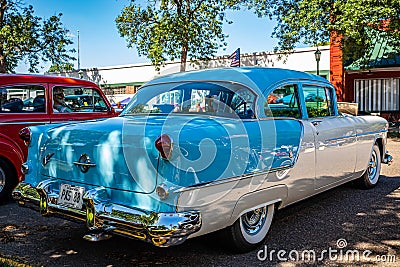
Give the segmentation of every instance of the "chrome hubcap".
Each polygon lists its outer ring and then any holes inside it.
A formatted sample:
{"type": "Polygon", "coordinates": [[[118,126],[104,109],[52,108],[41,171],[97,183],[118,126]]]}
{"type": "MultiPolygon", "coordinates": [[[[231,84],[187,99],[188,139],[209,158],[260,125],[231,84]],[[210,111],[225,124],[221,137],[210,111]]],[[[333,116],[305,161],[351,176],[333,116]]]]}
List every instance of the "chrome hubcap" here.
{"type": "Polygon", "coordinates": [[[254,235],[258,233],[263,226],[265,222],[267,212],[266,207],[262,208],[256,209],[255,210],[248,212],[241,217],[242,223],[243,228],[247,234],[252,235],[254,235]]]}
{"type": "Polygon", "coordinates": [[[4,172],[2,168],[0,168],[0,192],[3,191],[5,185],[6,179],[5,173],[4,172]]]}
{"type": "Polygon", "coordinates": [[[367,173],[368,171],[368,177],[371,182],[374,183],[377,178],[377,174],[378,164],[377,159],[378,159],[377,155],[375,151],[372,151],[371,157],[368,168],[367,173]]]}

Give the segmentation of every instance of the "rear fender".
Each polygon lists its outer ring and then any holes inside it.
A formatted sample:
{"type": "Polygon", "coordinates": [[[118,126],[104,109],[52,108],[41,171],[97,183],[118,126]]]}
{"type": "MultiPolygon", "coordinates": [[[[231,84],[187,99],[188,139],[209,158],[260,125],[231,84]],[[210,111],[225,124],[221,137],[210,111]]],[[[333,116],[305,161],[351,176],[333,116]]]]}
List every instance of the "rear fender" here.
{"type": "Polygon", "coordinates": [[[15,170],[17,174],[18,183],[19,181],[20,183],[23,179],[23,175],[21,171],[21,165],[24,161],[24,154],[20,147],[16,145],[13,141],[8,138],[5,138],[5,136],[0,136],[0,157],[5,159],[10,162],[12,166],[15,170]]]}
{"type": "MultiPolygon", "coordinates": [[[[33,186],[35,186],[41,181],[38,174],[39,174],[42,162],[40,154],[40,148],[47,139],[48,137],[46,133],[48,129],[53,128],[55,125],[53,124],[48,124],[50,125],[30,126],[29,128],[31,131],[31,141],[28,147],[28,154],[26,162],[26,166],[28,167],[28,171],[25,175],[25,181],[33,186]]],[[[57,126],[61,124],[56,124],[57,126]]]]}
{"type": "Polygon", "coordinates": [[[288,195],[288,190],[286,185],[279,185],[260,190],[243,195],[237,202],[231,216],[229,225],[233,224],[238,218],[246,212],[262,207],[272,204],[280,203],[284,202],[288,195]]]}

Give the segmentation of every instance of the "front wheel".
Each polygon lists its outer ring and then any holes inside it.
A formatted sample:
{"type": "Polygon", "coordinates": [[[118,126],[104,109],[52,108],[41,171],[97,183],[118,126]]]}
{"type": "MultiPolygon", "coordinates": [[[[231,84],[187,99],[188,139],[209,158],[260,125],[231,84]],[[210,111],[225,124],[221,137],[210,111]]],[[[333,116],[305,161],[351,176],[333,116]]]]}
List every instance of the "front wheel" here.
{"type": "Polygon", "coordinates": [[[275,204],[270,204],[270,205],[252,210],[245,213],[231,226],[226,229],[227,238],[228,240],[227,244],[234,250],[238,252],[247,252],[257,248],[263,243],[266,238],[271,225],[275,210],[275,204]]]}
{"type": "Polygon", "coordinates": [[[357,185],[362,188],[364,189],[368,189],[372,188],[376,186],[379,180],[381,165],[381,156],[380,151],[378,145],[375,144],[372,150],[369,162],[367,168],[365,172],[361,177],[356,180],[357,185]]]}
{"type": "Polygon", "coordinates": [[[16,178],[16,174],[13,168],[7,162],[2,159],[0,159],[0,203],[1,203],[11,198],[11,193],[13,189],[16,184],[17,179],[16,178]]]}

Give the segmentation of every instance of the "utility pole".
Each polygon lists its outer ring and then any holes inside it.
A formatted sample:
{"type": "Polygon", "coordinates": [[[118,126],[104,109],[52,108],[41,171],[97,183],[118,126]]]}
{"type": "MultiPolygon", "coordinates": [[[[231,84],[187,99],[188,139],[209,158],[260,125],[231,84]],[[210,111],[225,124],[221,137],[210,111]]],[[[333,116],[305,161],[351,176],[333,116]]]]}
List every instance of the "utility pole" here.
{"type": "Polygon", "coordinates": [[[78,43],[77,51],[78,55],[77,61],[79,62],[77,62],[78,66],[77,67],[79,72],[80,68],[80,32],[78,29],[77,33],[78,43]]]}

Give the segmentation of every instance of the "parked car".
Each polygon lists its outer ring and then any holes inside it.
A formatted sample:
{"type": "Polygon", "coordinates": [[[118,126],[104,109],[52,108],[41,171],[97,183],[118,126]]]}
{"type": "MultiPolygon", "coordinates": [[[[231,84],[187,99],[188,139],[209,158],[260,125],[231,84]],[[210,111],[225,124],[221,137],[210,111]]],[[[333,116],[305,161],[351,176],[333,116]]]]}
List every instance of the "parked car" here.
{"type": "Polygon", "coordinates": [[[105,117],[111,117],[116,115],[103,93],[96,84],[82,80],[68,78],[33,75],[0,75],[0,202],[6,198],[11,196],[12,191],[18,182],[22,181],[23,176],[20,169],[21,164],[26,161],[27,151],[27,147],[18,135],[21,129],[29,125],[48,124],[79,120],[95,119],[105,117]],[[95,106],[91,105],[91,109],[86,112],[81,112],[75,109],[68,113],[57,112],[53,107],[54,101],[53,90],[61,91],[64,96],[60,95],[61,99],[77,93],[83,94],[96,100],[103,107],[99,109],[95,106]]]}
{"type": "Polygon", "coordinates": [[[179,244],[190,238],[221,230],[225,235],[225,242],[238,251],[247,251],[255,248],[264,242],[276,210],[354,179],[362,188],[373,188],[378,182],[381,163],[390,163],[391,157],[386,150],[387,121],[379,117],[368,116],[360,117],[338,113],[335,90],[328,81],[320,77],[300,72],[273,68],[244,67],[240,68],[214,69],[180,73],[154,79],[140,89],[119,117],[90,122],[57,126],[30,127],[22,137],[29,145],[29,156],[23,167],[26,179],[18,185],[13,195],[20,205],[37,209],[44,215],[53,215],[84,222],[90,230],[85,239],[95,241],[109,238],[113,233],[139,239],[163,247],[179,244]],[[268,104],[271,94],[280,98],[292,93],[294,101],[289,104],[268,104]],[[314,94],[315,103],[306,106],[306,94],[314,94]]]}

